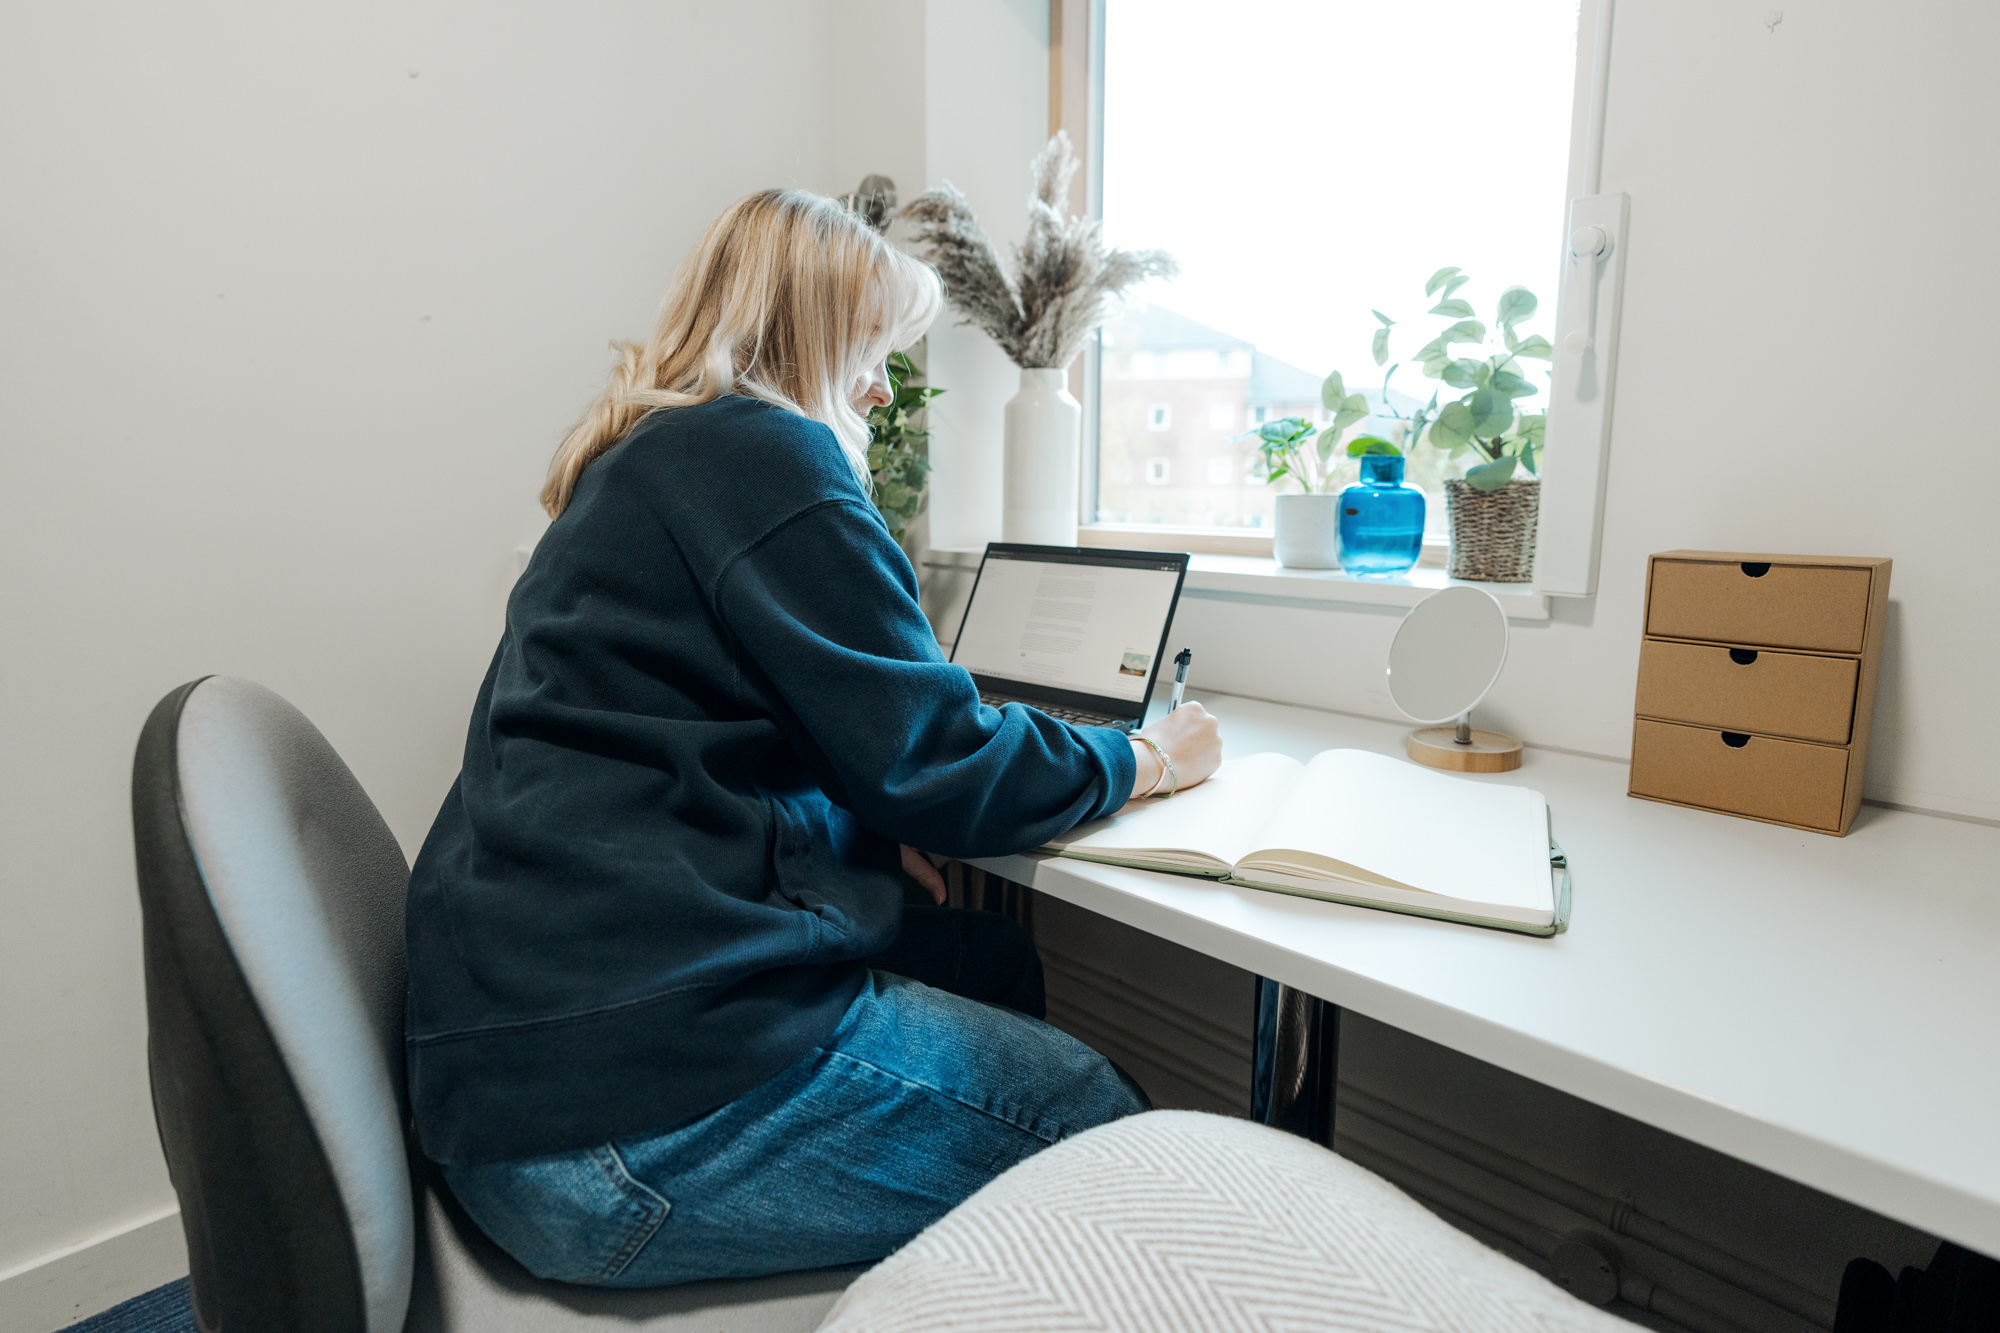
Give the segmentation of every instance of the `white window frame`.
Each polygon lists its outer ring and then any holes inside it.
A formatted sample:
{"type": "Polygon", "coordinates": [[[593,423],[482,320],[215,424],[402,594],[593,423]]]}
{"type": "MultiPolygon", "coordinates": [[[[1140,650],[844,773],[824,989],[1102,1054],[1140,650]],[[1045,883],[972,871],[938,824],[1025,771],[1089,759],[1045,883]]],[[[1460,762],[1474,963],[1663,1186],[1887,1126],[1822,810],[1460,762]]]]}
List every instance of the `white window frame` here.
{"type": "Polygon", "coordinates": [[[1147,410],[1147,429],[1153,432],[1162,432],[1171,429],[1172,417],[1171,404],[1150,404],[1147,410]]]}
{"type": "MultiPolygon", "coordinates": [[[[1623,235],[1615,235],[1611,257],[1600,270],[1594,343],[1605,350],[1592,403],[1564,402],[1559,360],[1550,411],[1550,448],[1543,461],[1535,594],[1590,597],[1595,591],[1601,536],[1619,305],[1622,293],[1623,235]]],[[[1050,0],[1050,132],[1065,128],[1083,160],[1071,204],[1095,219],[1102,216],[1103,112],[1105,12],[1103,0],[1050,0]]],[[[1081,544],[1185,550],[1197,553],[1270,556],[1272,538],[1243,531],[1097,524],[1100,441],[1100,344],[1093,338],[1071,371],[1071,390],[1084,406],[1079,495],[1081,544]]],[[[1567,191],[1573,216],[1581,206],[1598,205],[1589,218],[1624,217],[1624,197],[1599,194],[1614,0],[1580,0],[1567,191]]],[[[1583,320],[1576,265],[1569,262],[1567,217],[1554,241],[1564,258],[1554,340],[1558,349],[1583,320]]],[[[1425,565],[1442,555],[1427,545],[1425,565]]]]}

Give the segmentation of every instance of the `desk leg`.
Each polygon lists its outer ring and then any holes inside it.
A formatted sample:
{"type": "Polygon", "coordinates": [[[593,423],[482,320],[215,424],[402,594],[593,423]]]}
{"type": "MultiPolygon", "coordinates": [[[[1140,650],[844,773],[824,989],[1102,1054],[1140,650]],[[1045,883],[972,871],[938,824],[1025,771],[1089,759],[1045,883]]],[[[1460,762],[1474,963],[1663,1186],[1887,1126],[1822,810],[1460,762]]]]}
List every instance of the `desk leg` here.
{"type": "Polygon", "coordinates": [[[1338,1066],[1339,1009],[1333,1005],[1260,976],[1256,982],[1252,1099],[1252,1119],[1330,1147],[1332,1143],[1335,1089],[1338,1066]]]}

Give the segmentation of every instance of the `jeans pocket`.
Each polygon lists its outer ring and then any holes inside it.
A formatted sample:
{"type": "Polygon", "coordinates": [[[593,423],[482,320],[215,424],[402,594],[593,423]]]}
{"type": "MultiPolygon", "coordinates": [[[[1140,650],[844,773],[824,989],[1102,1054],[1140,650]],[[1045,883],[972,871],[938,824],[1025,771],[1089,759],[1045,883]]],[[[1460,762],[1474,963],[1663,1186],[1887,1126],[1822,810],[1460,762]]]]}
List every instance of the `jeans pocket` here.
{"type": "Polygon", "coordinates": [[[660,1228],[671,1210],[671,1202],[633,1177],[614,1146],[607,1144],[587,1150],[527,1160],[446,1168],[447,1179],[461,1204],[488,1236],[537,1277],[585,1285],[615,1281],[660,1228]]]}
{"type": "Polygon", "coordinates": [[[658,1230],[671,1210],[670,1202],[631,1175],[622,1157],[613,1145],[607,1144],[591,1151],[607,1179],[624,1199],[630,1226],[615,1252],[609,1256],[594,1278],[595,1282],[608,1282],[619,1276],[658,1230]]]}

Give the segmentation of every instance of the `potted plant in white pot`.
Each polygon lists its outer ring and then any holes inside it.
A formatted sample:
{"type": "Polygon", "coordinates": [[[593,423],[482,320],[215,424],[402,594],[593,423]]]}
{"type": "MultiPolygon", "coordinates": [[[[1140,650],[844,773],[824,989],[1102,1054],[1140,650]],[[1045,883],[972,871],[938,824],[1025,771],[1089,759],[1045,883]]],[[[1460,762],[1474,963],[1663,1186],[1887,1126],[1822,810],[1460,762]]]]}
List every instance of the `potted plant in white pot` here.
{"type": "Polygon", "coordinates": [[[1341,432],[1370,414],[1364,395],[1348,394],[1337,370],[1322,382],[1321,401],[1333,414],[1330,424],[1319,430],[1302,418],[1290,417],[1269,422],[1235,439],[1255,439],[1265,480],[1274,486],[1293,479],[1302,488],[1300,493],[1275,496],[1274,555],[1282,566],[1329,569],[1339,567],[1339,495],[1332,490],[1339,463],[1334,454],[1341,432]]]}
{"type": "Polygon", "coordinates": [[[1107,249],[1098,223],[1062,212],[1077,165],[1068,137],[1059,131],[1035,160],[1026,240],[1013,248],[1014,273],[1008,274],[963,194],[948,183],[918,196],[900,214],[912,223],[914,250],[938,269],[950,303],[994,340],[1021,370],[1021,389],[1005,410],[1003,540],[1054,545],[1076,544],[1081,407],[1066,389],[1067,369],[1090,336],[1114,313],[1116,296],[1146,278],[1174,276],[1178,266],[1165,252],[1107,249]]]}

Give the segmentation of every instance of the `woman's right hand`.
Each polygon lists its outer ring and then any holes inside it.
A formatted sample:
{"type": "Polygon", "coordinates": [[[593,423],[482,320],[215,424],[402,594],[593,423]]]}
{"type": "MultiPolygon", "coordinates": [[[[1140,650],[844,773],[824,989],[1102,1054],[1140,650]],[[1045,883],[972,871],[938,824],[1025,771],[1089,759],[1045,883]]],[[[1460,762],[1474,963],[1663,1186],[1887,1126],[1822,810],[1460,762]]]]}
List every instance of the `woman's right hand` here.
{"type": "Polygon", "coordinates": [[[1222,759],[1222,743],[1217,719],[1197,703],[1187,703],[1135,735],[1150,739],[1171,758],[1177,783],[1163,780],[1163,768],[1151,748],[1135,738],[1131,741],[1137,769],[1132,797],[1136,799],[1148,793],[1157,784],[1163,789],[1186,790],[1214,774],[1222,759]]]}

